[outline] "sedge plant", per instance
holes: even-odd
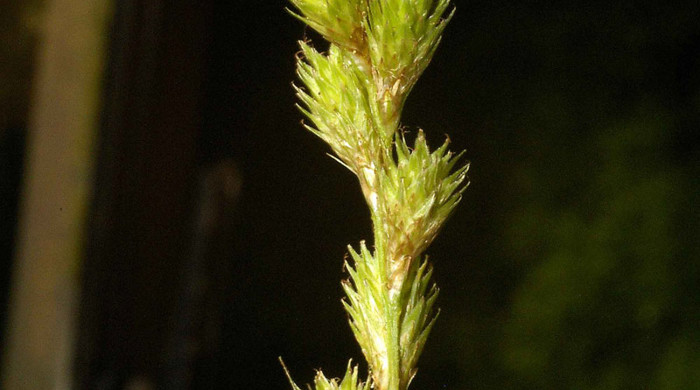
[[[421,129],[410,143],[400,123],[401,112],[409,93],[429,63],[454,12],[448,0],[290,0],[295,8],[291,13],[323,36],[331,44],[326,52],[320,52],[305,41],[300,42],[301,49],[297,57],[297,73],[302,85],[294,87],[301,103],[299,107],[308,120],[303,126],[330,146],[337,161],[356,175],[370,211],[373,224],[373,247],[361,241],[358,249],[348,246],[351,262],[346,262],[349,279],[341,283],[348,298],[343,301],[352,330],[368,363],[370,373],[365,381],[359,379],[358,369],[349,364],[343,379],[329,379],[319,370],[314,382],[315,390],[343,389],[406,390],[416,373],[418,360],[436,317],[433,308],[439,289],[431,282],[432,267],[423,253],[433,240],[460,200],[467,183],[468,163],[456,167],[462,153],[456,155],[448,150],[449,139],[432,152]],[[289,378],[294,390],[301,389]]]

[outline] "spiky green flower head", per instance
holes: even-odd
[[[317,31],[327,40],[351,52],[363,52],[365,47],[365,34],[362,26],[366,14],[367,0],[291,0],[292,4],[299,10],[301,14],[290,12],[296,17]]]
[[[319,369],[314,380],[314,390],[368,390],[372,389],[371,381],[361,382],[358,378],[358,370],[357,366],[352,367],[352,361],[349,361],[344,377],[341,379],[334,378],[329,380]],[[292,379],[290,374],[281,359],[280,360],[293,390],[302,390]],[[312,389],[310,385],[308,389]]]
[[[376,212],[384,222],[375,232],[384,236],[376,238],[385,243],[384,253],[389,262],[389,290],[394,293],[399,290],[412,260],[417,258],[433,241],[441,228],[461,199],[461,195],[466,187],[465,181],[469,163],[458,169],[452,170],[464,152],[454,156],[448,149],[449,139],[439,148],[432,152],[429,149],[422,130],[416,136],[413,148],[409,148],[403,135],[396,137],[395,148],[397,159],[395,164],[388,164],[387,169],[381,175],[377,193]]]
[[[300,106],[301,110],[313,125],[306,128],[329,144],[342,163],[355,174],[361,176],[363,169],[379,159],[383,159],[384,150],[390,147],[393,132],[385,134],[373,111],[376,111],[371,76],[362,71],[347,52],[334,45],[331,46],[327,55],[321,54],[306,43],[300,42],[302,59],[298,62],[297,73],[305,88],[295,87],[297,94],[304,107]]]
[[[383,277],[385,265],[382,259],[371,253],[363,241],[358,252],[349,247],[354,266],[346,263],[346,267],[351,276],[350,280],[342,282],[348,300],[342,302],[350,316],[350,326],[372,370],[372,377],[378,389],[406,389],[416,374],[416,365],[436,317],[431,311],[438,294],[438,288],[429,281],[433,271],[427,261],[412,261],[405,275],[407,280],[393,300],[387,295]],[[401,315],[396,315],[396,304],[401,306]],[[389,325],[386,318],[394,318]]]
[[[393,120],[397,120],[406,97],[422,73],[430,62],[441,39],[442,32],[454,13],[454,9],[447,17],[443,17],[449,5],[449,0],[381,0],[377,1],[368,1],[368,16],[366,20],[366,27],[369,57],[377,79],[382,80],[378,93],[383,102],[386,113]],[[395,106],[399,109],[394,111]]]

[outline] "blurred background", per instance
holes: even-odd
[[[0,1],[0,354],[4,389],[289,389],[277,357],[282,356],[297,382],[310,382],[317,367],[330,376],[341,376],[349,358],[363,362],[340,303],[345,246],[371,237],[369,216],[354,176],[327,156],[328,147],[301,128],[292,88],[297,40],[308,37],[322,50],[324,41],[285,12],[285,2],[123,0],[112,2],[69,0]],[[453,150],[468,150],[471,183],[459,208],[428,252],[434,264],[441,313],[420,362],[414,389],[700,389],[700,29],[700,6],[696,1],[528,2],[454,0],[457,12],[432,63],[410,96],[402,121],[411,130],[423,127],[434,147],[449,133]]]

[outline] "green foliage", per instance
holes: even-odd
[[[565,208],[547,213],[535,204],[530,205],[515,229],[520,230],[540,213],[545,213],[549,229],[538,228],[521,244],[543,248],[542,258],[535,260],[515,294],[508,324],[504,327],[503,360],[505,368],[517,377],[522,388],[624,389],[629,388],[697,388],[697,342],[690,342],[700,311],[692,305],[674,308],[694,292],[680,283],[688,277],[681,272],[688,266],[680,251],[682,247],[675,218],[681,211],[682,188],[687,187],[680,172],[666,161],[663,152],[664,137],[669,128],[668,117],[660,108],[651,106],[600,132],[589,141],[599,153],[592,158],[596,168],[585,181],[579,183],[579,196],[589,202],[585,209]],[[537,203],[549,204],[545,197]]]
[[[349,300],[344,303],[350,318],[350,325],[369,364],[373,385],[380,390],[405,390],[416,372],[416,365],[434,320],[432,309],[438,289],[430,283],[430,266],[420,256],[434,239],[460,199],[466,184],[467,165],[454,170],[461,154],[455,156],[447,150],[448,141],[431,153],[421,130],[411,149],[399,127],[399,118],[405,99],[434,54],[443,31],[452,14],[444,17],[450,2],[446,0],[379,0],[373,1],[291,0],[300,12],[293,14],[323,35],[331,44],[327,54],[320,53],[303,41],[297,63],[297,73],[304,87],[294,87],[301,102],[300,109],[311,122],[306,128],[330,145],[337,160],[356,175],[370,210],[374,227],[374,250],[370,251],[362,241],[359,253],[350,248],[353,264],[346,264],[351,279],[342,284]],[[318,374],[315,388],[337,388],[337,384]]]

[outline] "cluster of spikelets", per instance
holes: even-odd
[[[362,241],[359,252],[349,247],[352,264],[346,264],[351,279],[342,284],[348,297],[344,304],[350,318],[351,327],[368,362],[371,375],[365,383],[357,380],[357,369],[350,366],[342,381],[329,380],[319,371],[314,384],[316,389],[358,389],[405,390],[416,373],[416,364],[434,320],[432,309],[438,290],[430,281],[432,271],[422,253],[434,239],[460,199],[466,184],[467,165],[454,169],[460,157],[447,150],[449,139],[439,148],[431,152],[421,130],[410,147],[399,127],[400,114],[408,94],[431,60],[453,11],[448,14],[449,0],[291,0],[298,11],[293,14],[318,32],[332,44],[326,53],[321,53],[305,42],[301,42],[297,62],[297,72],[303,86],[295,88],[301,102],[300,109],[310,121],[305,127],[329,144],[337,160],[357,176],[372,216],[374,232],[374,248],[371,252]]]
[[[416,364],[436,316],[432,315],[432,307],[439,289],[429,281],[433,270],[427,261],[420,262],[416,261],[408,263],[410,268],[406,271],[407,279],[397,292],[395,297],[388,297],[386,293],[384,262],[371,253],[362,241],[359,253],[348,247],[355,266],[346,265],[352,281],[344,281],[343,286],[348,298],[344,305],[350,316],[350,324],[353,332],[360,345],[372,371],[372,377],[378,389],[394,388],[406,389],[416,372]],[[387,327],[394,327],[392,334],[395,345],[387,341]],[[399,315],[393,312],[397,303],[401,306]],[[392,358],[399,363],[392,366],[390,359],[392,354],[397,354]],[[387,324],[387,318],[393,318],[394,324]]]

